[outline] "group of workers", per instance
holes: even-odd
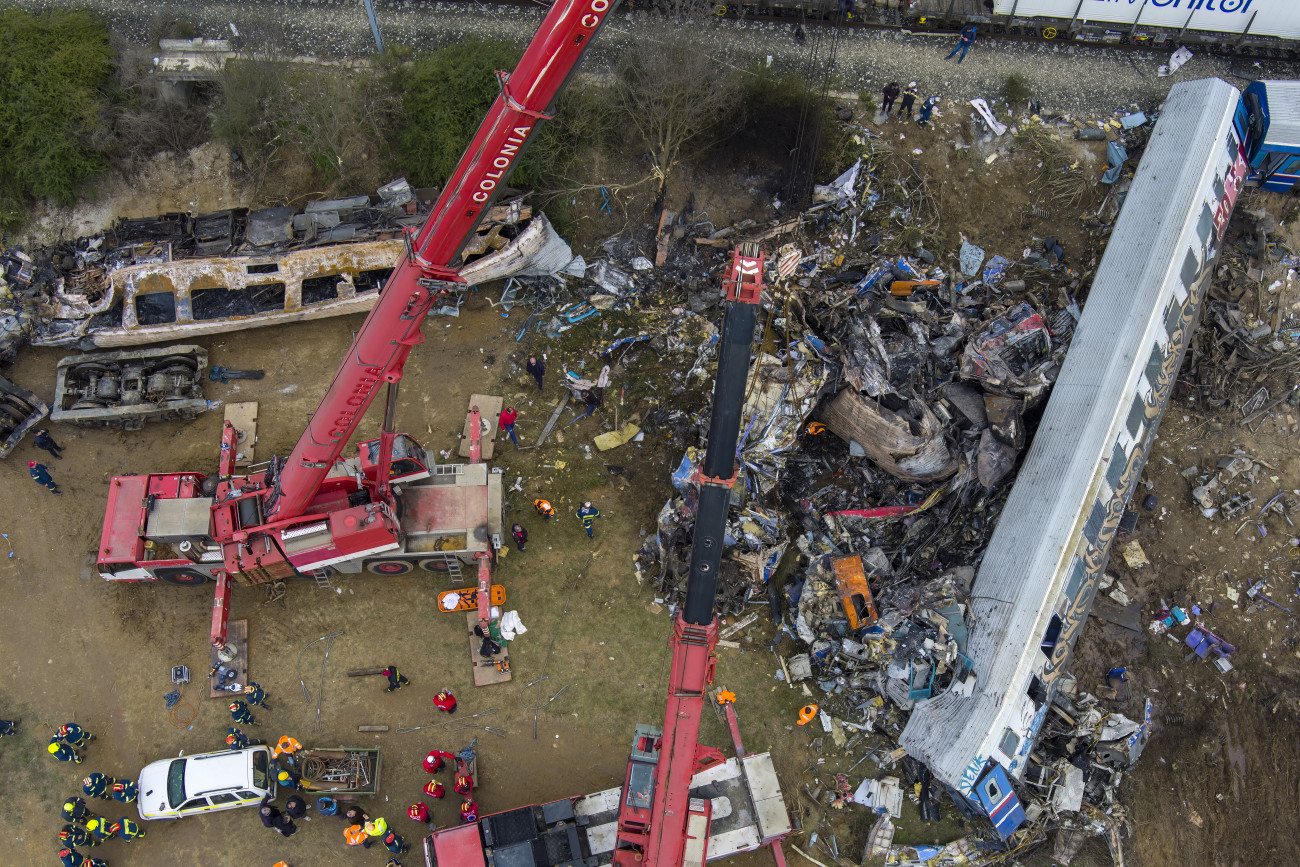
[[[592,501],[585,501],[575,514],[580,521],[589,538],[594,537],[594,520],[602,515],[593,505]],[[556,511],[551,503],[543,498],[536,498],[533,504],[536,512],[542,517],[543,521],[548,521],[555,516]],[[512,532],[520,551],[524,550],[523,546],[527,539],[527,534],[521,525],[515,524]]]
[[[82,854],[76,847],[96,847],[115,837],[129,842],[147,835],[139,822],[126,815],[114,820],[100,816],[91,810],[85,798],[96,799],[123,804],[133,804],[138,798],[137,783],[129,779],[120,779],[98,772],[86,774],[82,781],[83,797],[77,796],[66,799],[61,806],[61,815],[65,823],[58,833],[60,847],[57,854],[62,864],[71,867],[107,867],[107,860]],[[47,751],[60,762],[80,763],[84,760],[80,751],[96,737],[78,723],[66,723],[57,728]],[[5,734],[15,734],[11,725]]]

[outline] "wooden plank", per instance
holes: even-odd
[[[472,394],[469,400],[465,422],[458,452],[461,457],[469,457],[471,448],[470,410],[477,405],[480,411],[483,432],[481,442],[481,459],[486,461],[493,457],[498,426],[498,419],[504,404],[503,396]]]
[[[385,669],[385,667],[378,667],[380,668],[357,669],[347,671],[347,676],[351,677],[376,675],[380,675]]]
[[[572,396],[571,392],[566,389],[564,395],[554,408],[551,415],[533,447],[539,447],[544,443],[551,433],[563,410]]]
[[[448,612],[457,611],[476,611],[477,607],[478,588],[475,586],[443,591],[438,594],[438,607],[440,611]],[[504,605],[506,600],[506,591],[503,585],[493,584],[490,591],[490,604],[497,606]],[[450,607],[447,606],[450,599],[454,599]]]
[[[1099,594],[1094,599],[1091,614],[1105,621],[1135,632],[1142,632],[1141,617],[1141,603],[1135,603],[1127,607],[1122,606]]]
[[[358,732],[389,732],[389,725],[360,725],[356,728]]]
[[[237,651],[237,656],[226,666],[236,670],[237,674],[232,682],[243,686],[249,682],[248,655],[248,620],[235,620],[228,623],[226,644]],[[227,698],[233,701],[243,697],[218,688],[218,679],[214,674],[210,679],[210,698]],[[215,669],[219,662],[217,652],[214,647],[210,653],[210,670]]]
[[[479,687],[508,682],[513,678],[509,670],[499,671],[494,663],[500,661],[509,662],[508,644],[501,642],[502,651],[491,658],[491,660],[481,657],[478,652],[482,641],[473,631],[478,622],[477,612],[472,611],[467,613],[467,630],[469,651],[475,687]]]
[[[228,403],[224,405],[224,419],[233,425],[238,433],[238,449],[236,459],[236,466],[244,466],[254,462],[254,450],[257,438],[258,401]]]

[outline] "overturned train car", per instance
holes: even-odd
[[[1034,440],[991,539],[971,593],[969,652],[975,678],[915,707],[899,744],[929,767],[937,780],[981,807],[1007,837],[1022,818],[1006,778],[1022,780],[1057,685],[1089,613],[1120,519],[1143,471],[1148,452],[1199,316],[1229,216],[1248,174],[1248,113],[1239,91],[1219,79],[1205,79],[1175,85],[1154,130],[1094,280],[1070,350]]]

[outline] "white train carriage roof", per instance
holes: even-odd
[[[967,793],[990,758],[1019,776],[1046,708],[1042,697],[1062,670],[1088,611],[1114,528],[1103,515],[1117,515],[1142,468],[1142,443],[1154,428],[1182,354],[1218,238],[1225,179],[1235,163],[1233,117],[1240,93],[1218,78],[1176,84],[1157,124],[1096,275],[1068,356],[1029,452],[995,530],[971,593],[969,650],[977,680],[970,696],[953,691],[916,705],[899,744],[928,765],[936,778]],[[1055,616],[1060,618],[1062,645],[1054,661],[1039,647]]]
[[[1082,23],[1135,24],[1178,30],[1203,31],[1296,39],[1300,38],[1300,4],[1293,0],[1224,0],[1218,3],[1194,2],[1112,2],[1108,0],[996,0],[995,11],[998,15],[1013,15],[1018,18],[1060,18],[1062,31],[1072,20]],[[1171,50],[1178,43],[1170,43]]]

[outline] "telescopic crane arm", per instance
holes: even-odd
[[[735,252],[723,284],[726,300],[707,449],[698,478],[700,489],[684,605],[674,624],[666,715],[655,778],[649,827],[643,830],[620,825],[614,867],[678,867],[683,863],[688,837],[690,782],[706,752],[697,744],[700,722],[714,668],[713,652],[719,636],[714,607],[731,488],[737,477],[736,451],[748,376],[751,347],[761,292],[764,258],[753,243]]]
[[[452,265],[507,180],[530,138],[548,117],[547,112],[617,0],[556,0],[512,74],[499,73],[502,89],[421,229],[410,238],[408,251],[386,283],[377,302],[359,330],[349,352],[283,468],[265,508],[266,523],[303,515],[383,384],[397,384],[410,351],[423,340],[420,327],[437,300],[464,282]],[[387,497],[387,466],[380,466],[379,495]]]

